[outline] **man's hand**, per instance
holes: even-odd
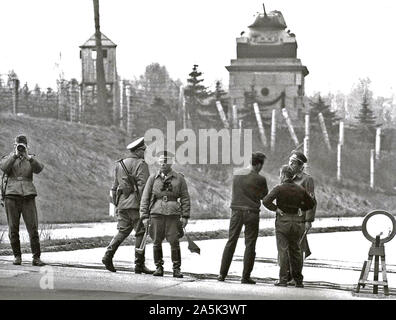
[[[285,215],[284,214],[284,213],[281,209],[277,208],[276,211],[276,213],[280,215],[281,216]]]
[[[143,220],[142,218],[142,223],[145,229],[148,227],[148,223],[149,219],[148,218],[144,218]]]
[[[305,222],[305,230],[308,232],[311,228],[311,222]]]
[[[181,217],[183,218],[181,218],[182,226],[184,229],[188,223],[188,218]]]

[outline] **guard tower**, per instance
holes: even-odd
[[[82,68],[81,93],[82,115],[83,113],[85,119],[89,121],[90,118],[94,113],[93,107],[96,103],[96,94],[97,90],[96,75],[96,46],[95,35],[92,35],[84,44],[80,46],[80,56]],[[106,87],[108,94],[108,105],[113,108],[113,114],[116,114],[117,101],[117,90],[118,88],[116,62],[116,47],[118,46],[102,33],[101,37],[103,52]]]
[[[236,38],[237,46],[237,59],[231,61],[231,65],[226,67],[229,72],[229,93],[232,103],[241,108],[244,104],[244,93],[250,91],[254,88],[256,97],[264,103],[281,100],[277,98],[284,94],[284,103],[291,117],[295,118],[303,108],[304,86],[305,83],[304,78],[309,74],[308,70],[297,57],[297,44],[295,35],[288,30],[283,16],[280,11],[272,11],[267,14],[263,4],[264,13],[259,13],[256,17],[254,22],[250,25],[247,33],[242,32],[240,37]]]

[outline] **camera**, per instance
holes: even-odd
[[[25,152],[26,150],[26,146],[23,144],[17,144],[17,151],[20,152]]]

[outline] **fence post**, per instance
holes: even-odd
[[[289,132],[296,146],[299,146],[299,142],[294,130],[291,120],[286,109],[287,108],[283,108],[282,110],[282,114],[285,119],[287,125],[289,130]]]
[[[305,166],[305,169],[308,174],[309,172],[309,166],[310,168],[309,161],[309,157],[310,149],[309,151],[310,137],[310,116],[311,115],[307,114],[305,116],[305,128],[304,147],[304,155],[307,157],[308,161]]]
[[[127,132],[130,137],[132,135],[132,131],[133,115],[131,103],[131,90],[130,85],[127,85],[126,88],[127,115]]]
[[[340,121],[339,126],[339,144],[344,145],[344,122],[342,121]]]
[[[370,188],[373,189],[374,189],[374,184],[375,166],[375,151],[376,150],[372,149],[370,151]]]
[[[342,145],[341,143],[338,143],[337,148],[337,181],[340,181],[341,179],[341,169]]]
[[[232,106],[232,112],[233,124],[233,128],[238,128],[238,118],[237,107],[234,102],[234,104]]]
[[[271,128],[271,135],[270,146],[271,152],[275,152],[276,134],[276,111],[274,108],[272,111]]]
[[[229,129],[229,124],[220,101],[216,101],[216,106],[219,113],[219,114],[224,126],[224,128]]]
[[[375,149],[375,151],[377,161],[380,157],[381,143],[381,128],[377,128],[376,131]]]
[[[125,128],[124,122],[124,82],[125,81],[121,80],[119,82],[120,93],[120,97],[119,99],[120,103],[119,116],[120,120],[119,124],[121,129]]]
[[[326,144],[329,151],[332,151],[331,146],[328,134],[325,123],[324,118],[322,113],[319,113],[318,116],[320,124],[324,138]]]
[[[257,102],[253,103],[254,110],[260,134],[260,137],[264,147],[267,147],[267,141],[265,133],[265,130],[263,125],[262,120],[259,109]]]

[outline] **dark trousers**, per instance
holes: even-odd
[[[229,238],[224,249],[220,270],[220,275],[227,276],[240,233],[243,225],[245,228],[245,241],[244,266],[242,276],[243,279],[249,278],[254,265],[255,255],[255,248],[258,235],[259,225],[259,214],[257,213],[245,210],[232,210],[229,229]]]
[[[37,211],[35,202],[35,198],[28,198],[21,197],[17,198],[5,198],[5,208],[7,216],[7,220],[9,229],[9,237],[14,256],[21,256],[20,242],[19,233],[19,229],[21,213],[29,235],[30,240],[31,250],[34,258],[39,258],[41,253],[40,246],[38,228],[38,222]]]
[[[173,264],[173,269],[180,269],[181,263],[181,258],[179,242],[179,236],[180,216],[173,215],[169,216],[161,215],[151,215],[151,228],[150,233],[153,240],[153,246],[154,262],[157,267],[162,267],[163,263],[162,243],[165,238],[169,243],[171,247],[171,257]]]
[[[145,232],[144,227],[140,219],[139,213],[139,209],[123,209],[121,210],[117,210],[117,218],[118,222],[117,225],[118,233],[114,237],[107,248],[107,253],[112,257],[118,248],[125,239],[129,236],[131,232],[135,229],[136,233],[135,247],[140,247]],[[143,265],[145,261],[144,252],[141,254],[135,253],[135,265]]]
[[[280,270],[279,273],[279,280],[286,283],[289,279],[289,271],[296,282],[300,282],[303,280],[302,269],[303,264],[302,253],[299,242],[304,232],[304,222],[286,221],[282,221],[277,218],[275,225],[276,239],[277,245]]]

